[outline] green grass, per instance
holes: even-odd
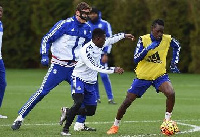
[[[58,123],[60,116],[60,108],[63,106],[72,106],[72,101],[70,93],[70,87],[67,82],[63,82],[49,93],[42,101],[38,103],[32,111],[26,118],[21,128],[17,131],[12,131],[10,127],[17,115],[18,111],[29,98],[39,87],[47,70],[46,69],[40,70],[21,70],[7,69],[7,86],[2,107],[0,113],[8,116],[8,119],[0,119],[0,136],[5,137],[9,136],[18,137],[34,137],[38,136],[43,137],[56,136],[60,136],[60,132],[62,128]],[[128,109],[121,123],[119,132],[115,135],[111,136],[129,137],[164,136],[160,134],[159,127],[164,118],[165,106],[165,96],[162,94],[157,94],[154,88],[150,87],[141,99],[137,99]],[[193,129],[192,124],[200,128],[200,91],[199,93],[200,85],[200,75],[196,74],[170,74],[170,78],[176,93],[176,102],[173,113],[172,119],[180,123],[178,125],[181,131],[188,131]],[[73,132],[73,124],[70,130],[72,136],[89,137],[106,137],[106,131],[112,126],[118,108],[124,99],[128,88],[129,88],[136,75],[132,72],[127,72],[122,75],[114,74],[110,75],[115,101],[119,104],[115,105],[109,105],[107,102],[107,97],[101,81],[100,82],[100,92],[102,103],[98,105],[97,111],[95,115],[87,118],[88,125],[97,128],[97,132]],[[196,137],[200,136],[200,131],[194,132],[175,135],[175,136],[188,137]],[[189,125],[182,125],[187,124]]]

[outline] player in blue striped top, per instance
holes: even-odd
[[[3,8],[4,7],[0,6],[0,107],[1,107],[5,91],[6,85],[5,70],[4,62],[3,62],[1,50],[2,46],[3,29],[3,25],[1,21],[1,19],[3,15]],[[4,116],[0,114],[0,118],[7,118],[7,116]]]
[[[38,102],[42,100],[49,92],[63,81],[67,81],[71,85],[71,75],[75,65],[78,59],[79,50],[83,45],[91,40],[91,33],[90,26],[86,23],[87,21],[88,15],[90,11],[90,7],[86,2],[82,2],[77,5],[75,15],[72,17],[65,19],[67,20],[62,20],[56,23],[52,28],[43,38],[41,44],[40,53],[42,57],[41,64],[48,67],[49,61],[49,49],[51,48],[52,57],[51,64],[45,77],[42,83],[40,88],[36,91],[18,112],[18,116],[11,127],[14,131],[15,130],[19,129],[24,119],[35,106]]]

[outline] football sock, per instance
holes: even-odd
[[[165,115],[165,120],[169,121],[171,118],[172,113],[166,112]]]
[[[19,115],[14,122],[19,121],[23,121],[24,118],[22,118],[22,115]]]
[[[114,124],[115,126],[119,126],[120,120],[118,120],[115,118]]]

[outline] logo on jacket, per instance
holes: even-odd
[[[53,73],[56,74],[57,73],[57,69],[53,69]]]
[[[156,63],[162,63],[161,59],[160,61],[160,55],[159,57],[158,50],[156,53],[151,55],[150,57],[149,55],[146,61]]]
[[[102,28],[102,26],[104,25],[100,24],[99,23],[98,28]]]
[[[81,87],[79,86],[75,89],[80,90],[81,90]]]
[[[85,36],[87,32],[85,31],[87,30],[84,30],[84,34]]]
[[[72,30],[71,28],[71,31],[75,31],[74,27]]]

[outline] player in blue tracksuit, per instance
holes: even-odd
[[[67,81],[71,85],[71,75],[78,58],[79,51],[82,46],[91,40],[91,33],[90,26],[86,22],[90,11],[90,7],[86,2],[82,2],[77,5],[75,15],[72,17],[65,19],[67,20],[62,20],[56,23],[52,28],[43,38],[41,44],[40,53],[42,58],[41,60],[41,64],[48,67],[49,61],[49,53],[50,47],[52,55],[51,64],[45,77],[42,83],[40,88],[36,91],[18,112],[19,116],[16,119],[11,127],[14,131],[20,128],[21,124],[24,119],[35,106],[38,102],[42,100],[49,92],[63,81]]]
[[[6,85],[5,72],[5,68],[4,63],[2,57],[1,49],[2,47],[2,43],[3,29],[3,25],[1,21],[1,19],[3,15],[3,9],[1,5],[0,8],[0,107],[1,107],[5,91]],[[0,114],[0,118],[7,118],[7,116],[4,116]]]
[[[91,29],[92,31],[97,28],[100,28],[105,31],[106,35],[106,37],[110,37],[112,34],[112,32],[110,24],[106,21],[102,19],[101,18],[101,13],[98,9],[94,8],[92,8],[92,9],[89,16],[90,18],[88,22],[91,27]],[[113,99],[112,89],[110,79],[109,80],[109,75],[104,73],[100,73],[101,78],[105,88],[107,95],[109,105],[110,104],[116,104]],[[78,115],[76,122],[74,126],[74,130],[77,131],[95,131],[97,130],[93,128],[87,129],[89,128],[85,128],[84,124],[86,117],[87,116],[84,116]],[[103,51],[101,57],[101,65],[108,67],[107,60],[108,59],[107,54],[109,54],[110,53],[112,46],[113,45],[106,45],[103,49]],[[95,85],[95,89],[97,97],[98,102],[100,102],[100,97],[99,92],[98,81]]]

